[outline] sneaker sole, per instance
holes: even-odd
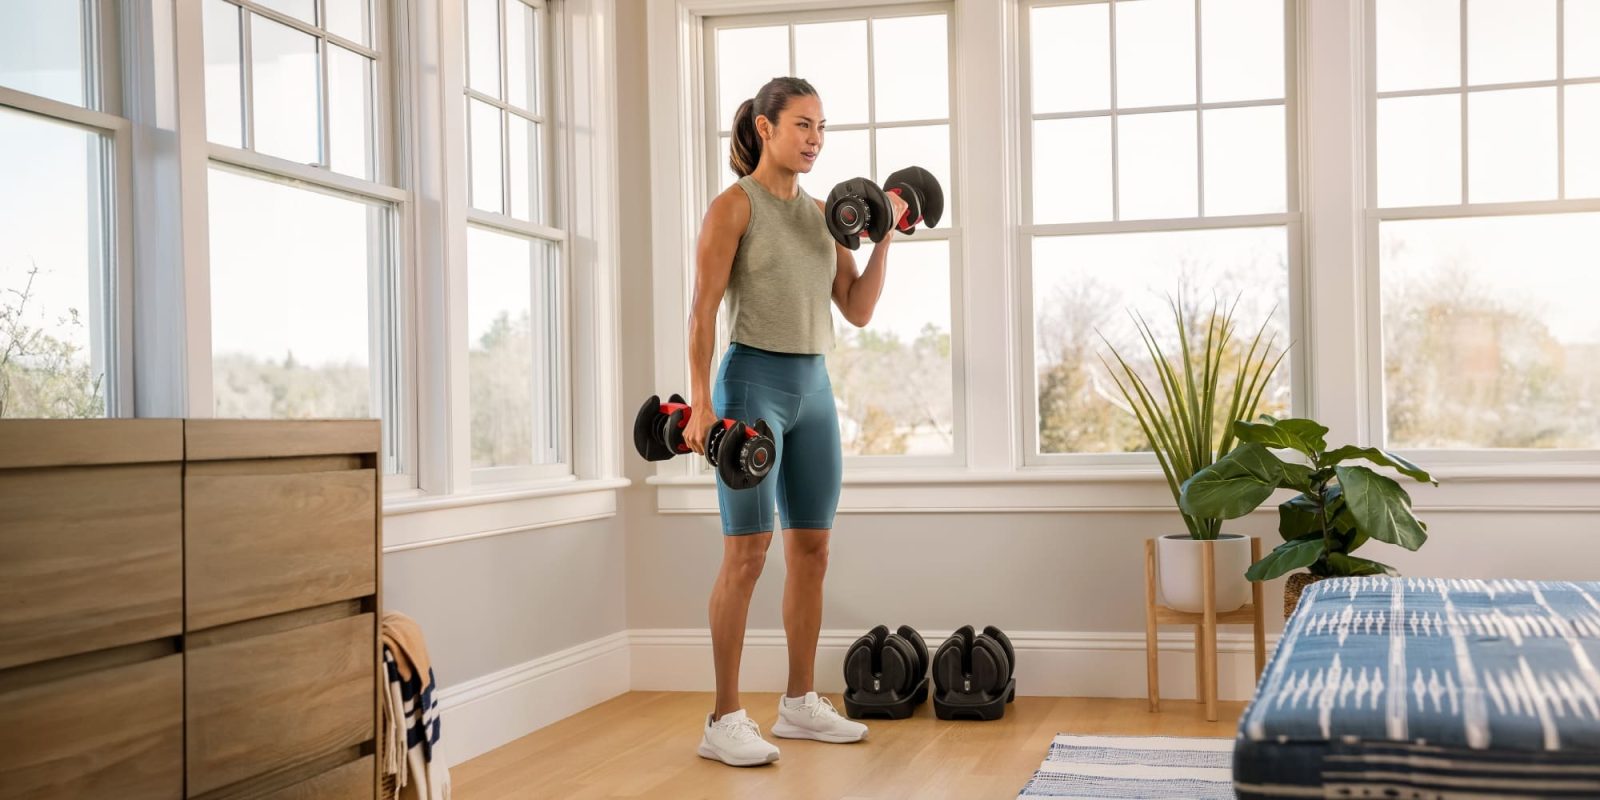
[[[865,740],[868,736],[865,731],[858,737],[836,734],[830,734],[814,732],[788,723],[781,719],[773,725],[771,731],[774,736],[791,739],[806,739],[828,743],[853,743]]]
[[[740,767],[760,766],[778,761],[781,753],[775,752],[764,758],[749,759],[745,760],[728,759],[706,744],[702,743],[697,749],[698,755],[706,759],[718,761],[731,766]]]

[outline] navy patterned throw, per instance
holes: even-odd
[[[1332,578],[1307,588],[1240,722],[1233,774],[1239,797],[1418,798],[1600,797],[1600,583],[1381,578]]]

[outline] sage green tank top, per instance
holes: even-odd
[[[750,175],[736,182],[749,196],[750,218],[733,260],[726,295],[730,314],[731,341],[774,352],[824,355],[833,345],[831,294],[836,265],[836,250],[823,215],[813,199],[798,187],[795,198],[786,201],[775,196]]]

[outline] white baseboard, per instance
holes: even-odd
[[[1143,632],[1007,632],[1016,652],[1019,696],[1146,697],[1145,637]],[[675,691],[710,691],[714,685],[710,637],[707,629],[654,629],[630,631],[632,690]],[[787,678],[787,648],[783,630],[749,630],[746,635],[740,673],[741,690],[766,692],[784,690]],[[1252,637],[1246,633],[1218,632],[1218,696],[1226,700],[1247,700],[1255,686]],[[1162,632],[1159,637],[1162,698],[1191,699],[1195,697],[1194,640],[1193,632]],[[863,631],[821,631],[815,668],[818,691],[838,693],[844,690],[842,669],[844,654]],[[921,632],[932,655],[949,632]],[[1274,635],[1267,640],[1268,656],[1277,639]]]
[[[623,631],[441,690],[442,754],[448,766],[463,762],[628,691],[713,691],[714,679],[709,630],[703,629],[642,629]],[[1146,696],[1145,645],[1143,632],[1019,632],[1008,632],[1018,656],[1018,695],[1140,698]],[[740,680],[742,690],[760,692],[783,691],[787,677],[787,646],[783,630],[757,629],[746,633]],[[1247,700],[1255,687],[1251,636],[1243,633],[1218,632],[1219,698],[1227,700]],[[1194,638],[1191,632],[1165,632],[1160,635],[1161,697],[1175,700],[1195,698]],[[816,664],[817,690],[836,694],[843,691],[842,665],[846,649],[861,635],[860,631],[825,630],[820,633]],[[931,654],[949,633],[923,632]],[[1277,639],[1268,637],[1269,654]]]
[[[442,688],[438,696],[441,715],[441,753],[448,767],[469,760],[555,722],[629,691],[629,632],[623,631],[453,686]]]

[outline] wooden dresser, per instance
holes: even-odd
[[[376,742],[381,684],[377,643],[381,549],[380,433],[377,421],[137,420],[0,420],[0,798],[170,798],[373,799],[378,792]]]

